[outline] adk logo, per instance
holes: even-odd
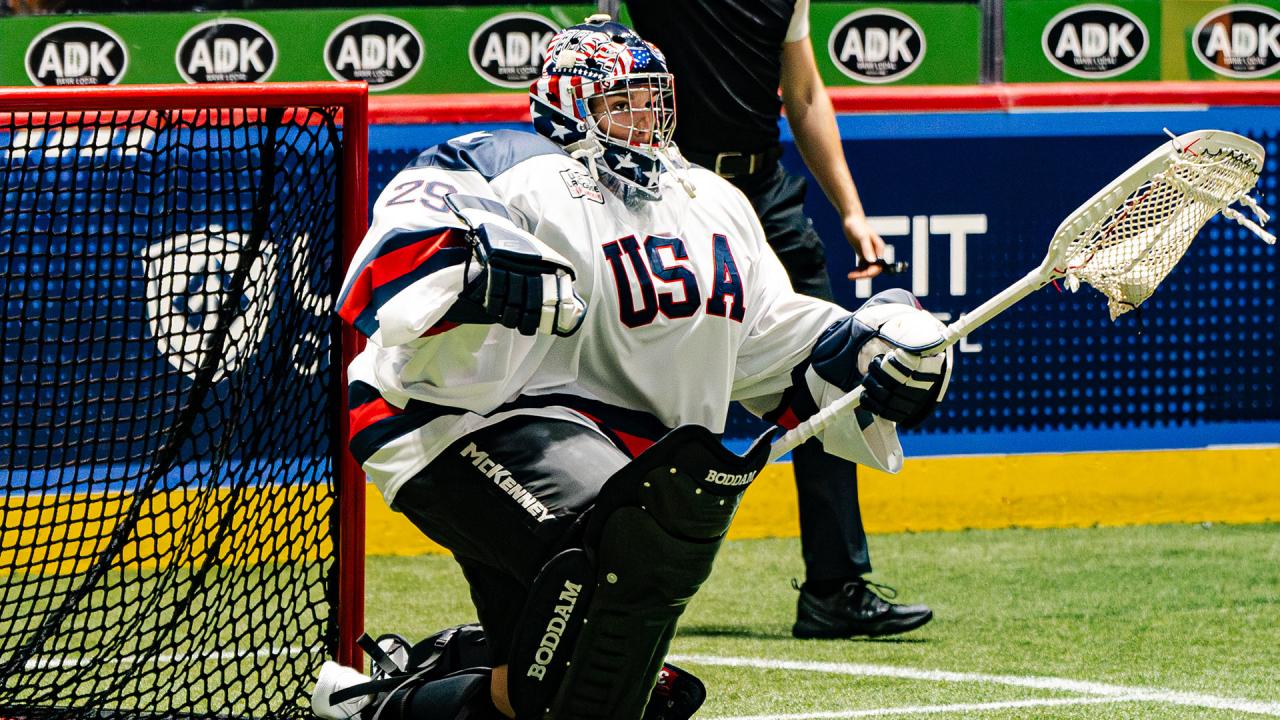
[[[856,12],[847,16],[837,23],[829,39],[829,51],[831,59],[840,70],[850,77],[863,82],[876,84],[892,82],[904,78],[918,68],[926,52],[926,41],[923,29],[910,17],[894,10],[875,8]]]
[[[180,39],[175,55],[175,62],[180,75],[189,83],[256,82],[266,80],[275,68],[278,54],[276,43],[270,34],[256,23],[234,18],[216,18],[196,25]]]
[[[421,66],[424,56],[424,42],[418,31],[404,20],[386,15],[364,15],[344,22],[331,33],[325,44],[324,53],[325,64],[330,74],[337,80],[362,80],[368,83],[371,91],[387,90],[399,86],[413,77]]]
[[[1280,13],[1273,9],[1256,5],[1230,5],[1213,10],[1197,24],[1193,36],[1195,54],[1203,64],[1219,74],[1236,78],[1255,78],[1267,76],[1280,69]]]
[[[500,14],[480,26],[471,38],[469,50],[470,61],[476,72],[492,84],[508,88],[525,88],[539,76],[547,45],[559,28],[540,15],[522,12]]]
[[[116,84],[124,75],[128,65],[128,54],[124,42],[113,31],[99,24],[84,22],[67,22],[50,27],[35,37],[27,48],[25,62],[26,73],[34,85],[43,86]]]
[[[1072,7],[1060,13],[1049,21],[1042,35],[1042,47],[1045,55],[1052,64],[1067,74],[1083,78],[1106,78],[1120,75],[1137,65],[1147,54],[1150,45],[1148,30],[1138,17],[1121,7],[1097,4]]]
[[[235,371],[256,352],[263,340],[274,300],[277,277],[273,246],[267,244],[248,269],[243,296],[233,299],[228,296],[232,279],[242,262],[243,234],[211,225],[207,230],[174,236],[150,245],[144,252],[147,283],[147,312],[150,328],[159,350],[173,367],[191,377],[196,375],[208,351],[217,354],[218,367],[210,379],[214,382]],[[239,305],[231,311],[231,325],[220,348],[210,347],[223,305],[231,300]]]

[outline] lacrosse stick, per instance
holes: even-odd
[[[1060,278],[1072,292],[1085,283],[1105,294],[1112,321],[1145,301],[1179,261],[1202,226],[1220,212],[1273,245],[1276,237],[1262,229],[1270,218],[1247,193],[1254,187],[1264,164],[1264,150],[1256,143],[1232,132],[1203,130],[1177,136],[1145,157],[1071,213],[1057,228],[1042,264],[1009,287],[945,327],[942,341],[919,354],[936,356],[1036,290]],[[859,386],[780,437],[771,447],[770,462],[826,429],[836,418],[857,408],[864,389]],[[1256,223],[1228,205],[1238,202],[1252,210]]]

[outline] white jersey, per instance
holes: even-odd
[[[633,456],[679,424],[697,424],[722,433],[730,400],[740,400],[758,412],[776,407],[822,331],[850,313],[838,306],[794,293],[746,198],[724,179],[696,166],[684,175],[697,191],[693,199],[665,172],[661,199],[630,207],[596,183],[583,166],[550,141],[530,133],[500,131],[465,136],[428,150],[393,179],[376,203],[373,223],[349,270],[340,304],[341,314],[370,340],[349,368],[353,453],[390,503],[399,487],[454,441],[481,427],[521,413],[557,418],[593,427]],[[512,225],[570,262],[575,271],[574,287],[588,305],[583,326],[571,337],[525,336],[500,325],[452,325],[442,319],[461,291],[468,251],[462,222],[442,201],[446,195],[496,224]]]

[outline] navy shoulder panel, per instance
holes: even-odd
[[[473,133],[456,138],[427,149],[404,168],[436,167],[452,170],[473,170],[481,174],[487,180],[491,180],[522,161],[540,155],[565,154],[560,147],[543,136],[531,133],[506,129]]]

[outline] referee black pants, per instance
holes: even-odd
[[[860,512],[855,464],[826,453],[816,440],[811,440],[792,452],[797,485],[801,542],[807,581],[834,581],[860,576],[871,571],[867,541]],[[796,292],[834,302],[822,241],[803,209],[807,183],[804,178],[790,175],[776,161],[771,167],[755,174],[730,179],[748,198],[761,221],[767,240],[787,272]]]

